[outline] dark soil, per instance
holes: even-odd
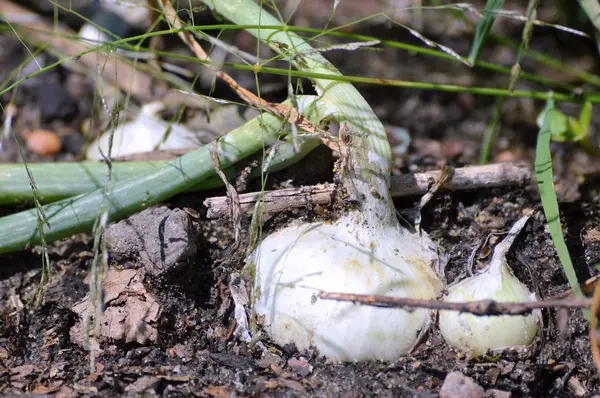
[[[110,328],[96,341],[82,341],[84,311],[92,261],[93,237],[84,233],[50,246],[51,273],[38,305],[41,273],[39,247],[0,257],[0,394],[56,394],[63,397],[137,395],[230,397],[243,396],[357,397],[361,396],[418,397],[437,396],[447,375],[455,370],[471,378],[491,397],[563,397],[600,395],[600,380],[590,353],[588,323],[581,311],[543,311],[540,331],[531,347],[476,357],[466,356],[448,347],[435,326],[409,355],[395,362],[329,363],[314,351],[299,352],[292,346],[277,347],[262,335],[261,345],[243,343],[232,334],[235,327],[231,281],[243,273],[243,249],[233,253],[233,230],[228,219],[208,220],[202,202],[207,197],[224,194],[223,189],[209,192],[179,195],[162,206],[110,228],[122,228],[108,237],[111,273],[132,276],[125,283],[111,285],[104,296],[106,310],[113,309],[116,323],[123,312],[144,307],[142,332]],[[508,230],[525,212],[533,211],[533,220],[528,223],[510,253],[509,263],[516,275],[543,299],[568,291],[568,283],[557,256],[543,215],[536,185],[525,186],[439,194],[425,207],[422,226],[449,256],[446,274],[449,283],[463,277],[471,253],[490,233]],[[491,119],[495,99],[470,95],[364,86],[359,88],[388,127],[405,127],[413,137],[409,152],[396,158],[394,173],[435,169],[445,164],[456,166],[476,164],[483,131]],[[573,144],[552,144],[564,235],[581,282],[597,274],[596,264],[600,263],[600,208],[597,180],[600,163]],[[79,126],[93,110],[93,79],[62,68],[40,76],[47,86],[29,82],[14,100],[20,110],[14,127],[17,135],[27,128],[52,128],[60,134],[64,149],[53,160],[76,160],[87,139]],[[508,77],[432,58],[418,57],[390,48],[383,51],[326,54],[346,74],[506,88]],[[545,104],[527,100],[506,99],[491,155],[496,160],[533,162],[537,129],[534,119]],[[531,46],[593,73],[598,67],[591,43],[548,29],[537,29]],[[271,175],[268,189],[331,181],[335,157],[322,147],[291,168]],[[449,34],[443,24],[426,23],[420,32],[462,54],[468,53],[471,36],[457,28]],[[8,82],[9,74],[28,54],[13,36],[4,33],[0,37],[0,78]],[[77,83],[81,88],[77,97],[66,92],[68,108],[45,108],[39,90],[48,90],[50,83],[64,87]],[[397,40],[413,40],[405,31],[378,20],[354,31]],[[331,10],[319,13],[307,5],[299,8],[296,23],[324,26]],[[379,2],[363,1],[361,14],[352,14],[356,2],[348,0],[335,23],[341,23],[378,10]],[[311,208],[278,214],[267,221],[266,230],[298,217],[319,217]],[[491,43],[482,56],[511,67],[515,54]],[[549,2],[537,17],[587,30],[589,25],[547,12],[557,2]],[[497,30],[518,40],[522,26],[509,18],[499,24]],[[286,78],[266,77],[271,86],[273,99],[286,96]],[[0,159],[6,163],[20,160],[13,141],[5,141]],[[479,249],[476,268],[486,265],[493,242]],[[397,200],[397,208],[406,215],[419,198]],[[542,75],[550,73],[538,64],[524,60],[523,69]],[[253,90],[253,76],[239,73],[233,75]],[[425,22],[450,20],[449,14],[433,14]],[[526,2],[506,2],[508,6],[523,12]],[[155,300],[162,309],[152,318],[149,308]],[[518,89],[540,89],[535,85],[521,80]],[[28,161],[50,160],[25,151]],[[576,115],[578,107],[560,105],[565,112]],[[248,182],[247,192],[260,189],[259,182]],[[94,368],[91,373],[90,347],[95,347]],[[235,38],[241,47],[249,40],[241,34]],[[1,208],[2,215],[14,212],[18,208]],[[243,220],[244,241],[250,220]],[[399,145],[398,138],[390,134],[391,145]],[[11,100],[7,93],[2,99],[2,105]],[[600,125],[593,123],[594,134]]]

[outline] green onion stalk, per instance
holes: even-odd
[[[34,201],[34,193],[28,180],[27,167],[35,179],[37,198],[42,203],[49,203],[98,190],[104,187],[106,180],[106,165],[102,162],[57,162],[51,163],[12,164],[0,164],[0,205],[13,205]],[[309,153],[322,142],[318,139],[302,133],[296,148],[291,140],[291,134],[284,138],[274,149],[275,153],[268,165],[267,170],[273,172],[283,169],[297,162]],[[119,182],[149,172],[168,165],[169,161],[146,161],[142,162],[112,162],[112,181]],[[223,187],[223,182],[219,176],[213,175],[199,183],[186,187],[186,191],[200,191]],[[228,179],[234,179],[236,175],[236,167],[232,166],[223,170]],[[250,173],[249,178],[259,178],[262,173],[262,167],[255,167]]]
[[[110,221],[115,221],[166,200],[179,193],[184,192],[214,176],[215,172],[209,144],[178,158],[171,162],[154,167],[140,174],[111,183],[106,190],[102,187],[93,191],[43,206],[47,224],[43,225],[46,243],[68,237],[74,234],[91,230],[98,215],[98,210],[107,194],[109,206],[107,212]],[[274,116],[267,114],[263,114],[216,140],[217,151],[220,167],[226,169],[241,160],[269,146],[289,134],[291,127]],[[40,243],[40,234],[38,228],[38,214],[35,208],[0,218],[0,254],[20,250]],[[317,124],[322,117],[319,113],[319,107],[310,105],[315,101],[308,96],[303,99],[305,103],[305,116]],[[302,134],[313,141],[306,145],[315,147],[316,143],[313,137]],[[284,156],[282,166],[290,159]],[[282,146],[287,149],[289,156],[289,147]],[[43,185],[42,179],[38,182]]]

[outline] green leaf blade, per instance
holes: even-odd
[[[475,36],[468,59],[471,65],[474,65],[478,59],[481,51],[486,41],[492,26],[496,18],[496,12],[500,10],[504,4],[504,0],[488,0],[484,9],[484,13],[485,17],[478,22]]]
[[[552,161],[550,149],[550,143],[552,134],[552,130],[554,105],[554,101],[551,97],[547,102],[544,112],[543,124],[539,131],[536,150],[535,169],[539,190],[544,212],[551,234],[552,239],[568,281],[573,291],[578,298],[583,298],[584,296],[580,288],[574,267],[567,247],[564,238],[560,221],[560,217],[558,203],[553,181]]]

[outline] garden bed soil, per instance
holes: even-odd
[[[262,333],[250,345],[234,337],[234,296],[243,279],[244,247],[233,253],[234,235],[229,219],[207,219],[203,198],[224,194],[223,190],[184,194],[109,229],[112,252],[104,303],[114,325],[144,325],[143,331],[111,326],[100,341],[83,340],[85,314],[94,313],[85,298],[89,291],[93,237],[84,233],[50,245],[51,277],[40,295],[41,262],[38,248],[0,256],[0,394],[56,394],[60,396],[115,396],[127,394],[222,397],[245,396],[351,397],[437,397],[447,376],[455,371],[473,380],[488,397],[570,397],[600,394],[598,372],[592,360],[589,343],[589,326],[581,311],[541,311],[542,328],[530,347],[473,357],[449,348],[434,325],[410,354],[394,362],[330,363],[315,351],[299,352],[292,346],[276,346]],[[568,284],[554,249],[534,182],[525,186],[437,194],[424,210],[422,226],[449,257],[446,275],[449,283],[463,277],[470,255],[489,234],[508,230],[523,214],[534,214],[507,257],[515,274],[542,298],[551,298],[568,290]],[[463,94],[363,86],[359,88],[387,126],[404,126],[413,139],[408,152],[395,160],[394,174],[435,169],[447,164],[454,166],[476,164],[482,133],[491,117],[494,99]],[[600,205],[597,189],[598,162],[574,144],[553,144],[563,230],[580,282],[597,274],[596,264],[600,263]],[[507,76],[490,76],[455,63],[446,63],[387,49],[381,52],[331,54],[331,59],[344,73],[424,81],[445,81],[484,86],[505,85]],[[90,79],[59,68],[52,79],[64,86],[76,79],[85,88],[77,99],[76,114],[40,123],[40,98],[35,87],[24,87],[17,100],[19,115],[14,130],[44,126],[59,131],[65,147],[53,160],[76,160],[85,140],[78,127],[91,108]],[[536,135],[535,116],[544,104],[522,99],[506,99],[492,153],[494,160],[533,162]],[[332,181],[335,158],[327,148],[319,148],[290,169],[270,175],[269,189]],[[581,54],[593,54],[593,50],[576,51],[563,44],[571,39],[567,34],[542,31],[531,44],[537,50],[551,48],[569,62],[597,71],[597,65]],[[0,71],[10,71],[27,56],[20,43],[7,33],[0,35]],[[274,215],[265,224],[265,232],[294,219],[320,217],[313,209],[299,209]],[[422,32],[464,54],[468,52],[469,40],[459,33],[445,37],[432,26]],[[406,31],[375,23],[357,32],[406,39]],[[1,161],[20,161],[13,142],[7,140],[0,155]],[[477,251],[476,268],[485,266],[496,238]],[[419,198],[396,200],[399,211],[408,214]],[[318,25],[320,16],[299,13],[298,19]],[[516,34],[520,25],[507,23],[501,27],[505,34]],[[538,64],[525,64],[532,72],[546,73]],[[259,182],[249,182],[246,191],[260,190]],[[26,151],[30,162],[46,160]],[[4,207],[0,212],[8,215],[20,208]],[[91,372],[90,346],[97,352]],[[577,112],[576,106],[564,105],[565,112]],[[534,85],[522,82],[521,89],[534,89]],[[248,231],[249,219],[242,220],[243,231]],[[285,96],[285,86],[272,95]],[[391,134],[392,145],[400,144]],[[244,81],[241,72],[233,75]]]

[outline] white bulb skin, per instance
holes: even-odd
[[[156,114],[165,107],[161,102],[155,101],[145,105],[135,120],[118,125],[114,132],[112,149],[111,153],[112,157],[128,156],[139,153],[151,152],[155,150],[182,149],[196,146],[195,136],[183,125],[174,123],[170,124],[160,119]],[[107,156],[111,131],[108,130],[88,147],[86,155],[88,160],[103,160],[99,148]],[[167,139],[163,141],[168,130],[169,132]]]
[[[433,299],[442,291],[443,284],[432,268],[439,260],[435,246],[427,236],[420,236],[401,229],[396,225],[385,227],[379,225],[375,228],[356,223],[356,218],[349,214],[332,223],[296,223],[274,233],[262,241],[252,257],[251,266],[255,267],[255,311],[268,334],[275,343],[282,345],[293,342],[300,351],[315,346],[328,359],[341,361],[384,360],[393,361],[406,354],[415,345],[420,330],[429,326],[430,314],[428,310],[405,311],[397,308],[380,308],[338,301],[317,299],[320,292],[339,292]]]
[[[529,345],[537,333],[537,317],[535,313],[522,316],[477,316],[456,311],[440,311],[439,320],[440,331],[448,344],[461,351],[479,355],[483,354],[488,351],[500,350],[512,347],[516,348]],[[447,302],[460,303],[481,300],[494,300],[500,302],[524,302],[535,301],[534,295],[512,273],[506,264],[502,264],[499,272],[494,272],[493,268],[478,275],[463,280],[449,289],[449,294],[443,299]]]

